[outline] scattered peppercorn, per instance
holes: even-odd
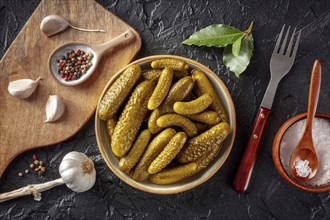
[[[35,165],[38,165],[39,163],[38,159],[37,161],[36,159],[34,162]]]
[[[29,172],[29,170],[26,169],[25,172],[27,175]]]
[[[43,166],[41,169],[42,172],[45,172],[46,170],[45,166],[44,168]]]
[[[19,171],[18,176],[22,177],[24,175],[22,174],[24,173],[20,172]]]
[[[32,163],[30,165],[31,170],[32,169],[36,166]]]
[[[40,169],[41,168],[35,168],[35,170],[37,173]]]
[[[75,80],[78,79],[93,65],[91,61],[93,57],[93,53],[87,53],[79,49],[76,52],[72,50],[66,53],[66,56],[62,56],[62,58],[58,60],[57,59],[58,73],[65,81]]]
[[[43,165],[43,161],[39,161],[39,165]]]

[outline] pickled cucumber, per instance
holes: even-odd
[[[214,90],[212,85],[205,74],[202,71],[198,70],[194,70],[192,74],[193,79],[195,80],[196,92],[197,93],[202,93],[200,94],[196,94],[199,95],[207,93],[211,95],[213,99],[213,101],[211,105],[210,104],[210,108],[218,113],[219,113],[220,117],[221,117],[222,121],[228,122],[228,118],[227,113],[225,109],[223,104],[218,96]]]
[[[228,135],[230,131],[230,127],[228,123],[224,122],[221,122],[213,127],[192,139],[188,141],[188,142],[181,152],[178,154],[177,158],[180,163],[185,163],[193,161],[207,154],[207,152],[211,151],[214,146],[214,145],[222,143]]]
[[[155,83],[157,83],[162,72],[162,70],[158,69],[150,69],[142,73],[142,78],[146,80],[149,80]]]
[[[196,99],[188,102],[175,102],[174,106],[173,107],[174,111],[179,114],[197,114],[205,110],[212,102],[212,95],[211,97],[208,93],[202,95]]]
[[[201,133],[209,129],[210,127],[210,125],[202,123],[194,122],[195,126],[197,127],[198,133]]]
[[[189,137],[193,137],[197,135],[198,133],[198,131],[196,127],[193,122],[183,116],[176,114],[167,114],[158,118],[156,122],[158,126],[164,128],[164,127],[175,126],[181,127],[186,133]]]
[[[110,119],[106,121],[106,126],[107,134],[109,139],[109,143],[111,143],[111,140],[115,127],[117,123],[116,119]]]
[[[177,59],[168,58],[164,59],[161,59],[152,61],[151,66],[153,68],[158,69],[162,69],[166,67],[168,67],[176,71],[180,71],[187,70],[189,69],[189,65],[184,61]]]
[[[151,134],[148,129],[144,129],[137,138],[129,152],[124,156],[120,159],[119,164],[119,169],[124,172],[128,173],[135,165],[137,163],[144,152],[148,144],[151,137]]]
[[[149,80],[155,83],[157,83],[160,77],[162,70],[158,69],[150,69],[148,70],[143,72],[142,74],[142,78],[145,80]],[[187,70],[183,70],[185,71],[174,71],[173,74],[173,79],[175,80],[179,80],[184,77],[189,75],[189,71]]]
[[[154,90],[149,100],[148,104],[148,108],[149,110],[153,110],[155,109],[162,103],[166,96],[169,91],[172,82],[173,74],[173,70],[169,68],[165,67],[162,72],[155,89]]]
[[[154,134],[158,133],[162,128],[158,126],[156,122],[157,120],[161,115],[160,111],[158,110],[160,109],[156,109],[152,111],[149,117],[148,122],[148,128],[151,133]]]
[[[166,168],[164,169],[160,172],[156,174],[150,176],[151,183],[152,182],[156,184],[169,184],[177,182],[194,174],[197,168],[197,164],[193,162],[187,164],[176,166],[177,167]]]
[[[170,163],[176,156],[182,148],[186,142],[187,140],[187,135],[183,132],[178,132],[170,141],[166,146],[164,149],[150,165],[148,169],[149,174],[154,174],[159,172],[160,171]]]
[[[175,130],[171,128],[167,128],[156,136],[149,144],[145,152],[137,164],[133,172],[132,178],[137,181],[142,181],[148,178],[149,176],[148,169],[153,160],[155,159],[170,141],[176,133],[176,131]]]
[[[161,113],[164,114],[169,113],[174,113],[173,106],[175,102],[184,100],[191,92],[193,88],[194,84],[194,81],[191,76],[186,76],[179,80],[171,87],[169,92],[166,98],[163,103],[159,108]]]
[[[128,96],[130,92],[141,75],[141,69],[139,65],[132,65],[127,68],[109,88],[102,98],[100,102],[98,110],[98,114],[99,118],[103,120],[107,120],[113,117],[124,102]]]
[[[153,134],[158,133],[162,128],[158,126],[156,122],[159,117],[165,114],[172,113],[174,112],[173,107],[173,106],[176,101],[180,101],[186,98],[191,92],[193,88],[194,82],[192,78],[193,77],[187,76],[185,77],[184,77],[178,81],[171,87],[169,92],[163,103],[156,109],[152,111],[148,120],[148,127],[149,131]]]
[[[197,97],[192,91],[184,100],[183,98],[183,101],[188,102],[188,101],[192,101],[198,98]]]
[[[217,124],[221,121],[221,117],[220,116],[217,112],[213,111],[205,111],[197,114],[185,115],[184,116],[191,120],[201,122],[207,124],[213,125]]]
[[[184,77],[189,75],[189,73],[188,69],[184,69],[183,71],[175,71],[173,72],[173,76],[174,80],[179,80]]]
[[[139,129],[148,110],[147,108],[147,104],[150,97],[154,88],[154,84],[150,81],[144,81],[138,85],[134,90],[121,114],[114,131],[111,142],[112,150],[116,156],[121,157],[130,149],[133,143]]]
[[[208,166],[218,154],[221,148],[222,144],[223,143],[215,143],[212,149],[205,154],[194,162],[197,164],[197,170],[196,168],[195,173],[200,172],[198,171],[202,170]]]

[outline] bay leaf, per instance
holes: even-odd
[[[182,42],[183,44],[190,45],[205,46],[212,47],[210,46],[220,47],[224,47],[228,45],[228,44],[232,44],[238,39],[243,36],[244,33],[237,29],[227,25],[221,24],[214,24],[200,30],[191,35],[189,38]]]
[[[239,77],[241,73],[245,71],[245,70],[249,64],[251,59],[254,47],[252,34],[248,34],[247,36],[242,39],[241,48],[239,53],[238,56],[234,56],[232,52],[232,45],[229,45],[225,47],[223,56],[223,60],[224,64],[230,71],[234,72],[237,77]]]
[[[233,55],[237,57],[240,51],[241,47],[242,40],[244,36],[243,36],[239,38],[233,43],[232,47],[232,51]]]

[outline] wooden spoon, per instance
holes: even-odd
[[[111,40],[102,44],[98,45],[90,45],[85,43],[79,42],[71,42],[60,46],[54,50],[51,54],[49,58],[49,68],[50,72],[55,79],[61,84],[67,86],[74,86],[82,83],[90,77],[96,68],[101,58],[105,52],[118,46],[127,43],[134,38],[134,33],[130,30],[123,33]],[[74,80],[66,81],[62,78],[58,72],[57,60],[61,59],[68,52],[72,50],[77,51],[78,49],[82,50],[87,53],[92,53],[93,57],[91,61],[93,65],[78,79]]]
[[[318,168],[318,160],[313,143],[312,136],[312,124],[316,111],[320,89],[321,77],[321,68],[320,61],[316,60],[313,67],[310,85],[308,104],[308,109],[305,130],[301,139],[296,147],[293,152],[290,159],[290,169],[292,176],[296,179],[300,181],[306,181],[312,179],[316,175]],[[297,159],[304,160],[309,160],[309,166],[312,171],[308,176],[304,177],[298,175],[295,166]]]

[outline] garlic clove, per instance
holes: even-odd
[[[35,80],[29,79],[22,79],[14,81],[9,83],[8,88],[8,92],[13,96],[22,99],[24,99],[32,95],[32,94],[35,90],[38,84],[38,81],[42,78],[40,77]]]
[[[63,99],[56,95],[50,95],[46,104],[46,118],[45,122],[53,122],[59,119],[63,114],[65,109],[65,105]]]
[[[74,26],[62,17],[57,15],[48,15],[50,16],[46,16],[42,21],[40,25],[40,29],[44,32],[47,37],[49,37],[63,31],[64,30],[69,26],[74,29],[81,31],[90,32],[101,32],[105,33],[105,30],[99,29],[87,29]]]
[[[40,29],[44,32],[47,37],[49,37],[60,32],[64,30],[69,26],[69,22],[60,16],[56,15],[48,15],[50,16],[46,16],[42,21],[40,25]]]

